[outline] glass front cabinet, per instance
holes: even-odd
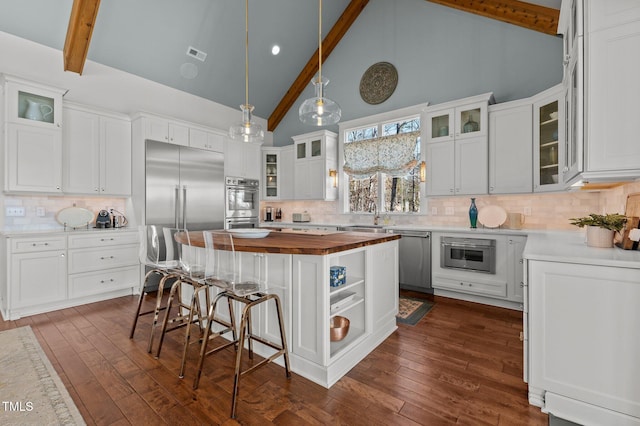
[[[6,121],[8,122],[33,126],[38,126],[44,128],[55,128],[60,129],[62,125],[62,100],[65,90],[42,85],[17,78],[11,76],[3,75],[3,83],[5,90],[6,101],[5,105],[6,109]]]
[[[562,85],[558,85],[535,96],[533,105],[534,121],[534,191],[539,192],[560,190],[564,188],[562,173],[566,163],[565,124],[565,92]]]
[[[271,150],[263,148],[262,157],[263,155],[263,175],[262,179],[263,189],[263,199],[279,199],[280,197],[279,185],[280,165],[280,154],[279,149]]]

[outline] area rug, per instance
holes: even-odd
[[[3,426],[10,425],[85,425],[82,417],[55,370],[42,349],[30,326],[26,326],[0,332],[0,422]]]
[[[417,324],[429,311],[433,306],[433,302],[421,299],[411,298],[403,296],[399,296],[399,310],[396,317],[398,323],[413,325]]]

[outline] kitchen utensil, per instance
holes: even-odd
[[[93,220],[94,216],[93,212],[89,210],[83,208],[75,207],[69,207],[61,210],[56,214],[56,219],[58,223],[66,227],[75,228],[85,227]]]
[[[254,239],[267,237],[272,230],[267,229],[257,228],[238,228],[236,229],[229,229],[228,232],[232,234],[236,238],[252,238]]]
[[[96,228],[107,228],[111,227],[111,216],[108,210],[100,210],[97,215],[96,218]]]
[[[504,224],[507,218],[507,213],[501,206],[491,205],[480,208],[478,214],[478,221],[484,226],[488,228],[496,228]]]
[[[330,319],[330,341],[340,341],[344,339],[347,335],[349,330],[349,326],[350,322],[348,318],[340,316],[335,316]]]
[[[520,213],[515,213],[512,212],[508,213],[507,225],[509,229],[522,229],[522,226],[524,222],[524,216]]]
[[[24,117],[31,120],[42,121],[49,115],[53,112],[53,108],[51,106],[39,103],[29,99],[26,99],[27,104],[27,108],[25,112]]]

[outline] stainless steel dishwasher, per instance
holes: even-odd
[[[428,231],[423,231],[394,229],[392,233],[401,235],[402,237],[399,241],[399,282],[400,288],[428,293],[433,293],[433,289],[431,283],[431,233]]]

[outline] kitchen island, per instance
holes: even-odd
[[[330,387],[397,329],[396,316],[398,308],[398,235],[331,231],[314,233],[273,231],[265,239],[234,238],[234,246],[239,258],[241,276],[258,274],[266,280],[270,292],[278,294],[282,302],[292,371],[325,387]],[[268,303],[252,321],[252,326],[263,338],[279,342],[277,315],[273,306]],[[342,341],[330,341],[329,326],[330,318],[337,315],[347,317],[350,321],[349,332]],[[330,270],[331,266],[343,266],[346,272],[346,283],[337,287],[330,287]],[[204,247],[202,233],[190,232],[191,245]],[[254,350],[265,357],[273,350],[256,342]],[[229,314],[225,306],[220,306],[218,314],[223,318]],[[337,303],[338,299],[349,299],[345,302]]]

